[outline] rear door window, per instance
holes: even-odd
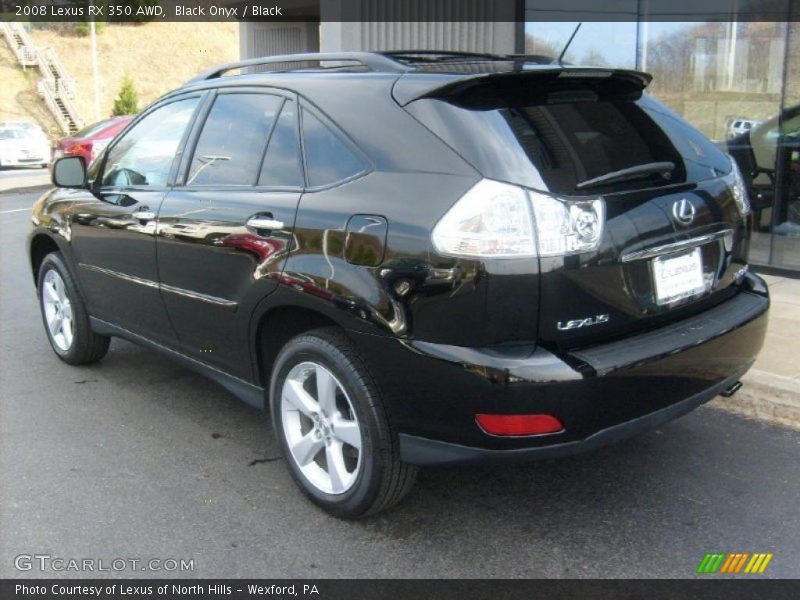
[[[353,177],[362,173],[367,170],[367,165],[350,143],[346,142],[342,137],[309,110],[302,108],[302,119],[303,145],[309,187],[321,187],[331,185]]]
[[[258,177],[260,165],[270,133],[283,103],[283,97],[269,94],[243,93],[221,94],[216,98],[197,142],[191,162],[186,186],[230,185],[255,186]]]
[[[302,164],[298,136],[296,103],[288,99],[284,104],[268,142],[267,150],[263,162],[258,183],[262,186],[279,187],[303,187],[303,181]]]

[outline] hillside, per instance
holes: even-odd
[[[123,78],[127,73],[133,78],[139,97],[140,109],[161,95],[180,85],[205,68],[215,64],[237,60],[239,56],[238,23],[150,23],[142,25],[108,25],[97,37],[100,75],[101,119],[109,116]],[[48,29],[35,28],[31,32],[32,41],[40,48],[55,47],[68,73],[76,79],[77,91],[75,103],[87,124],[95,121],[90,47],[90,39]],[[50,128],[53,123],[41,123],[47,119],[35,114],[30,102],[11,101],[16,97],[35,94],[35,78],[28,77],[17,67],[12,68],[8,63],[13,56],[1,40],[3,48],[0,57],[0,73],[3,83],[0,99],[0,119],[18,117],[20,112]],[[42,102],[34,102],[43,111]]]
[[[36,83],[39,78],[38,69],[28,69],[24,71],[19,67],[13,54],[6,43],[0,38],[0,95],[0,121],[7,120],[29,119],[37,123],[45,130],[52,133],[57,132],[57,124],[45,107],[36,90]]]

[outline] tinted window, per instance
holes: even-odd
[[[179,144],[199,100],[198,98],[191,98],[170,103],[153,111],[136,124],[108,153],[102,181],[103,185],[120,186],[165,186]]]
[[[706,178],[713,175],[707,164],[730,168],[723,154],[704,137],[679,119],[675,120],[667,112],[653,113],[661,108],[651,101],[598,96],[590,91],[584,93],[577,90],[559,96],[554,95],[535,100],[510,93],[501,97],[481,97],[478,105],[458,104],[438,99],[423,99],[411,103],[408,109],[429,128],[487,177],[566,195],[587,194],[577,184],[606,174],[647,163],[672,162],[676,166],[669,181],[658,173],[639,179],[593,187],[591,192],[631,189],[686,180],[687,176]]]
[[[365,164],[349,145],[311,113],[303,109],[303,138],[307,172],[310,186],[315,187],[327,185],[338,182],[363,172],[366,168]]]
[[[259,166],[271,130],[283,101],[282,97],[266,94],[223,94],[217,97],[204,125],[192,159],[187,185],[191,186],[206,185],[255,185]]]
[[[270,137],[259,180],[259,185],[282,187],[302,187],[303,179],[299,143],[297,135],[296,112],[295,102],[286,101]]]

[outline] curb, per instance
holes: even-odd
[[[709,407],[725,410],[748,417],[800,430],[800,379],[795,379],[756,369],[751,369],[742,379],[743,387],[731,398],[718,397],[709,403]]]

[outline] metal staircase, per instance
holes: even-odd
[[[35,46],[27,32],[20,23],[12,22],[0,22],[0,29],[3,35],[22,68],[37,66],[42,76],[37,85],[37,90],[64,133],[71,134],[79,130],[83,125],[83,120],[72,102],[75,91],[75,80],[69,76],[59,59],[57,53],[51,48],[40,50]]]

